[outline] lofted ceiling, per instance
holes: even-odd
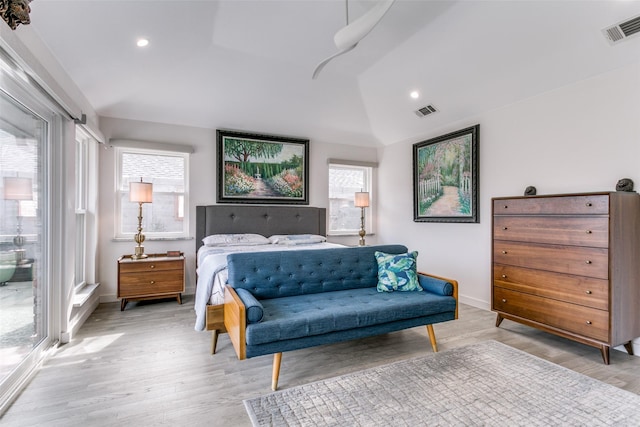
[[[453,122],[640,61],[640,35],[611,46],[605,38],[601,29],[640,14],[640,1],[526,1],[465,1],[397,0],[375,29],[352,51],[331,61],[315,81],[311,75],[319,62],[337,51],[332,36],[346,24],[345,0],[241,0],[199,1],[33,0],[30,29],[42,39],[100,116],[211,128],[225,128],[302,137],[324,142],[377,146],[410,140],[415,141]],[[350,0],[350,21],[365,13],[376,2]],[[419,118],[414,111],[431,103],[439,112]],[[147,37],[151,43],[143,49],[134,44],[139,37]],[[408,96],[415,89],[421,94],[417,100]]]

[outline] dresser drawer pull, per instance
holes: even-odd
[[[155,281],[151,280],[153,281],[150,281],[150,284],[155,284]]]
[[[501,229],[505,230],[508,230],[508,227],[504,227]]]
[[[507,254],[507,251],[504,251],[503,249],[502,254]]]
[[[506,209],[508,208],[508,205],[505,205],[503,206],[505,210]]]
[[[592,234],[592,231],[590,230],[586,230],[586,234]]]
[[[591,325],[593,323],[591,321],[587,320],[586,323],[587,325]]]
[[[501,277],[506,279],[507,277],[507,275],[506,274],[502,274],[502,276]]]
[[[592,261],[588,260],[586,260],[585,263],[588,264],[592,264]]]
[[[152,264],[151,266],[150,264],[150,269],[154,269],[155,267],[156,266]]]
[[[591,207],[592,205],[592,203],[591,202],[587,202],[586,205],[587,207]]]
[[[502,303],[506,303],[508,301],[506,299],[502,299]]]
[[[586,294],[591,295],[592,293],[592,291],[591,290],[587,290],[586,293]]]

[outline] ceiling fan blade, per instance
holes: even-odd
[[[318,64],[313,74],[312,79],[316,79],[319,74],[327,63],[334,58],[343,54],[355,48],[360,41],[372,30],[387,12],[395,0],[382,0],[363,15],[337,32],[334,37],[334,44],[338,47],[339,52],[327,58]]]
[[[330,61],[336,57],[348,52],[353,49],[357,46],[357,43],[351,46],[350,46],[345,49],[338,52],[325,59],[318,64],[313,74],[312,79],[316,79],[319,74],[326,64]]]
[[[334,42],[338,49],[342,50],[349,46],[353,46],[353,47],[367,35],[377,24],[391,7],[395,0],[382,0],[363,15],[337,32],[334,37]]]

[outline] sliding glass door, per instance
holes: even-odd
[[[47,230],[50,223],[47,195],[47,152],[51,124],[36,105],[27,97],[20,101],[0,85],[0,294],[0,396],[4,399],[23,382],[51,344],[49,321],[50,317],[49,308],[50,288],[47,257]]]

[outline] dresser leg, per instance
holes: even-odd
[[[600,348],[603,360],[606,365],[609,365],[610,363],[609,356],[610,358],[610,350],[609,346],[603,345]]]
[[[177,297],[176,297],[179,304],[182,304],[181,298],[181,294],[177,294]]]
[[[495,326],[498,327],[499,327],[502,322],[505,319],[499,314],[497,314]]]
[[[628,342],[624,344],[624,346],[629,355],[634,355],[633,344],[632,346],[632,341],[628,341]]]
[[[121,301],[121,311],[125,311],[124,310],[127,304],[127,301],[124,297]]]

